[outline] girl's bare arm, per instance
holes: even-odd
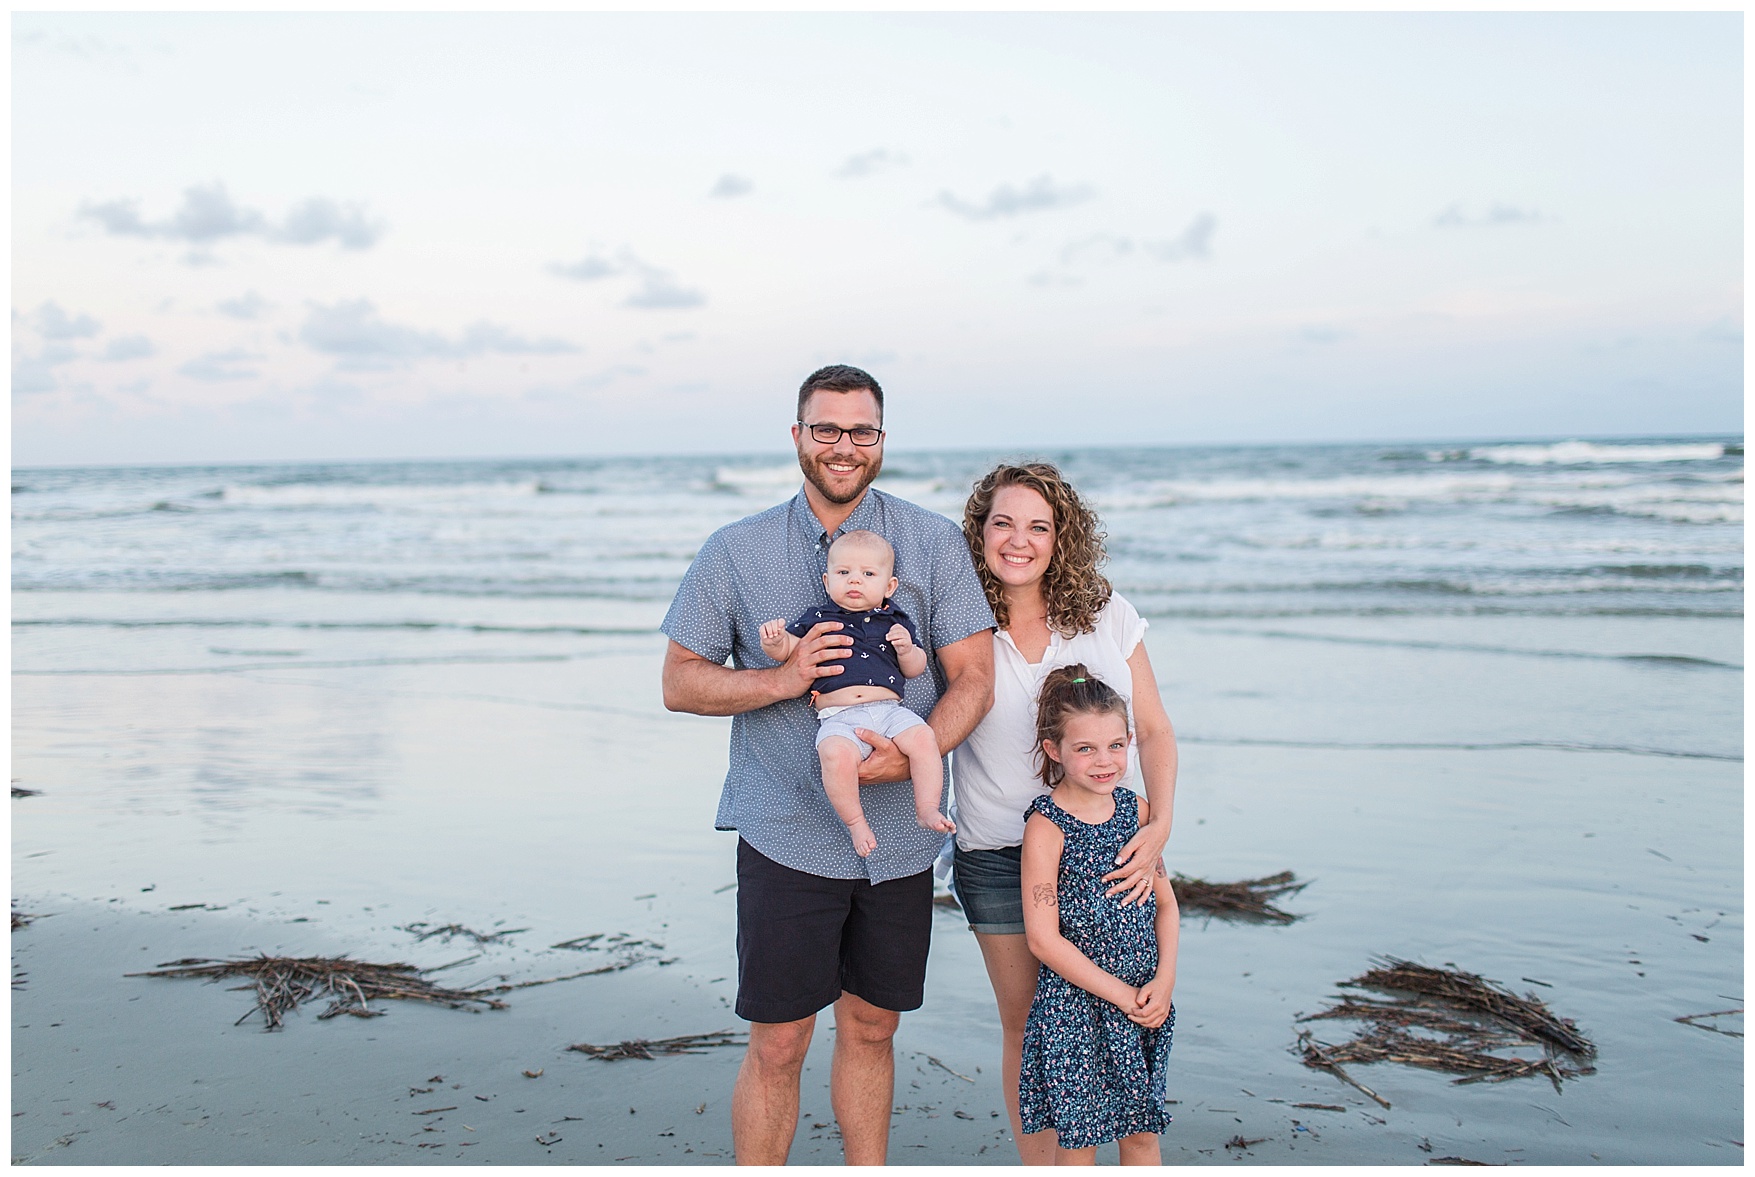
[[[1060,933],[1058,910],[1058,874],[1065,836],[1051,820],[1032,812],[1026,824],[1021,861],[1026,943],[1034,956],[1072,984],[1125,1010],[1134,1008],[1136,989],[1100,968]]]

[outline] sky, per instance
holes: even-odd
[[[524,14],[15,13],[12,17],[12,450],[18,466],[763,451],[784,448],[797,384],[819,364],[864,366],[885,386],[891,449],[1717,433],[1742,431],[1742,14],[1484,13]]]

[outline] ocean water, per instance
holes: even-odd
[[[725,1103],[735,1059],[702,1056],[604,1072],[563,1045],[723,1029],[734,970],[732,837],[711,831],[728,721],[666,713],[657,692],[664,607],[697,546],[715,527],[792,495],[800,475],[783,455],[14,471],[13,482],[13,777],[42,795],[13,801],[13,896],[50,919],[14,936],[15,964],[34,980],[14,996],[14,1153],[57,1163],[219,1162],[297,1156],[310,1163],[601,1162],[597,1142],[644,1162],[723,1163]],[[1311,881],[1286,928],[1183,921],[1171,1163],[1418,1163],[1446,1155],[1515,1163],[1741,1163],[1743,1040],[1672,1020],[1742,1006],[1742,439],[1688,438],[890,455],[881,486],[957,518],[970,481],[1003,457],[1056,460],[1103,514],[1115,583],[1152,621],[1146,642],[1182,749],[1171,866],[1220,880],[1291,870]],[[1599,1042],[1598,1073],[1554,1090],[1535,1081],[1453,1088],[1445,1076],[1382,1064],[1354,1071],[1396,1106],[1382,1110],[1289,1054],[1298,1024],[1380,952],[1451,963],[1539,994]],[[240,994],[122,978],[139,961],[279,950],[446,964],[462,951],[415,942],[405,928],[419,921],[531,930],[475,967],[519,980],[578,967],[548,945],[599,931],[660,940],[677,963],[527,991],[499,1021],[397,1006],[380,1022],[298,1020],[282,1037],[229,1028]],[[937,915],[926,1006],[904,1018],[893,1160],[1008,1164],[997,1085],[997,1022],[973,937],[949,911]],[[439,1071],[486,1091],[544,1065],[556,1081],[517,1088],[544,1123],[586,1116],[553,1151],[535,1146],[520,1114],[458,1149],[418,1153],[353,1130],[308,1133],[324,1084],[259,1089],[246,1079],[284,1066],[346,1073],[348,1107],[401,1124],[409,1083]],[[827,1119],[825,1033],[806,1075],[807,1124]],[[180,1035],[163,1044],[112,1012],[151,1009]],[[803,1128],[794,1159],[834,1161],[833,1135]],[[684,1130],[672,1138],[647,1119],[667,1099]],[[238,1081],[168,1106],[161,1090],[209,1091],[221,1073]],[[256,1114],[268,1102],[288,1109],[282,1129]]]
[[[878,485],[956,518],[972,481],[1001,458],[1044,457],[1059,463],[1106,519],[1113,581],[1148,615],[1195,617],[1434,613],[1739,615],[1742,589],[1743,456],[1740,438],[1531,444],[1255,447],[891,455]],[[427,598],[422,618],[446,612],[442,598],[554,598],[605,603],[603,618],[644,616],[667,599],[702,539],[719,525],[792,495],[800,479],[790,457],[696,457],[15,471],[12,491],[14,593],[162,592],[301,588],[327,594]]]

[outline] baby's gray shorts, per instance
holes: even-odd
[[[819,725],[816,741],[818,747],[828,737],[839,736],[851,741],[859,747],[862,760],[869,757],[874,747],[857,737],[855,727],[871,730],[891,739],[910,728],[926,723],[923,719],[894,700],[881,700],[844,706],[835,706],[821,709],[818,713]]]

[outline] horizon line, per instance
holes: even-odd
[[[909,446],[896,451],[902,454],[1025,454],[1106,451],[1226,449],[1329,448],[1361,446],[1455,446],[1493,444],[1556,444],[1568,441],[1621,443],[1636,441],[1658,442],[1719,441],[1740,447],[1745,435],[1740,431],[1689,431],[1669,433],[1541,434],[1486,434],[1465,436],[1419,437],[1405,436],[1316,441],[1303,440],[1172,442],[1127,445],[1114,443],[977,446]],[[407,465],[453,463],[604,461],[673,458],[793,457],[793,452],[779,447],[769,450],[698,450],[606,453],[492,454],[410,457],[303,458],[72,463],[9,466],[12,472],[70,470],[128,470],[339,465]]]

